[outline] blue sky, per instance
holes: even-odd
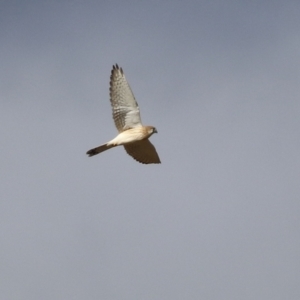
[[[0,85],[1,152],[0,227],[1,247],[0,270],[1,292],[3,299],[215,299],[298,299],[300,270],[299,250],[300,140],[300,83],[300,26],[298,1],[146,1],[3,1],[0,8],[0,50],[1,56]],[[123,69],[139,104],[143,123],[155,126],[159,134],[150,137],[162,160],[162,165],[143,165],[136,162],[120,147],[91,158],[86,157],[86,151],[111,139],[116,135],[109,100],[109,76],[113,63],[118,63]]]

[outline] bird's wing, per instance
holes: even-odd
[[[113,113],[113,118],[116,126],[119,132],[141,125],[141,120],[140,115],[139,108],[131,89],[125,77],[123,70],[116,64],[113,68],[111,72],[110,83],[110,99],[112,107]]]
[[[153,144],[147,139],[143,140],[128,144],[125,144],[124,147],[127,153],[131,156],[137,161],[144,164],[150,164],[154,163],[156,164],[161,163],[160,159]]]

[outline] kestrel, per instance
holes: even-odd
[[[144,164],[161,163],[155,148],[149,140],[149,137],[153,134],[158,132],[154,126],[142,126],[139,108],[131,89],[125,77],[123,70],[116,63],[112,69],[110,79],[110,100],[113,112],[113,118],[119,134],[113,139],[107,143],[90,150],[87,153],[90,157],[117,146],[124,146],[127,153],[137,161]]]

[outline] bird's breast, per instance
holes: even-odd
[[[132,128],[120,133],[117,137],[108,143],[108,144],[119,145],[123,145],[128,143],[132,143],[132,142],[141,140],[149,137],[149,134],[147,129],[141,126],[133,128]]]

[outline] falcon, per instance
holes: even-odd
[[[137,161],[143,164],[157,164],[161,163],[160,159],[153,144],[149,140],[150,136],[158,131],[152,126],[142,126],[139,108],[132,91],[126,79],[122,68],[115,64],[112,69],[110,79],[110,100],[112,108],[115,125],[119,133],[116,137],[107,143],[87,151],[87,155],[92,156],[96,155],[117,146],[124,146],[126,152]]]

